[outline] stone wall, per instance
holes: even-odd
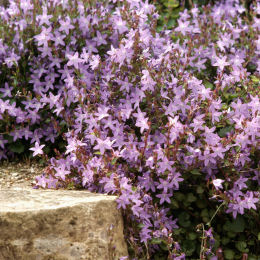
[[[0,190],[0,259],[3,260],[89,260],[116,260],[123,256],[128,255],[123,233],[123,222],[121,213],[117,208],[116,197],[99,194],[95,194],[85,191],[53,190],[19,190],[12,189],[8,190]]]

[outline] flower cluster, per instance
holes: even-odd
[[[129,225],[128,235],[133,243],[137,239],[145,245],[151,255],[158,246],[149,243],[153,238],[166,241],[170,258],[175,259],[185,258],[174,238],[174,230],[178,225],[171,208],[172,198],[181,185],[187,185],[193,177],[192,171],[198,175],[212,197],[227,204],[226,212],[235,216],[251,209],[256,209],[259,198],[256,188],[259,184],[259,154],[260,120],[259,79],[260,71],[259,4],[252,7],[250,20],[246,16],[246,11],[236,0],[223,2],[213,7],[207,6],[202,12],[197,7],[181,13],[177,26],[171,30],[156,31],[157,14],[154,6],[145,1],[129,0],[113,1],[103,4],[77,0],[73,1],[58,0],[40,1],[11,1],[8,8],[0,7],[0,30],[10,30],[8,38],[0,31],[0,84],[0,126],[2,130],[0,137],[0,157],[5,158],[10,152],[6,146],[11,137],[13,142],[21,139],[30,140],[34,157],[39,154],[48,159],[43,147],[62,138],[66,143],[65,151],[48,160],[49,165],[44,174],[36,178],[38,187],[58,188],[72,185],[97,192],[117,195],[118,208],[122,208]]]

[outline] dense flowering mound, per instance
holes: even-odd
[[[260,49],[259,24],[260,4],[252,6],[250,14],[236,1],[227,1],[213,7],[207,6],[202,10],[195,7],[189,12],[185,10],[180,16],[177,28],[156,32],[158,15],[153,5],[139,0],[111,1],[101,4],[90,1],[35,1],[10,1],[10,7],[0,9],[0,68],[0,129],[0,155],[3,159],[15,152],[23,152],[24,146],[20,140],[31,140],[33,156],[41,155],[50,163],[43,175],[37,178],[37,186],[52,188],[67,187],[85,188],[91,191],[117,195],[118,208],[122,208],[125,216],[128,241],[134,249],[136,258],[146,254],[147,259],[156,255],[156,251],[165,250],[170,259],[184,259],[174,233],[179,224],[174,211],[178,190],[187,190],[195,186],[198,194],[203,194],[220,205],[235,218],[242,214],[256,210],[259,199],[259,164],[260,106],[259,97]],[[203,233],[200,257],[215,255],[211,251],[213,244],[211,221],[215,216],[214,211],[206,219],[210,228],[206,231],[203,224],[199,225]],[[49,159],[47,155],[53,142],[57,156]],[[58,149],[58,143],[62,138],[66,144],[64,151]],[[185,227],[185,217],[179,220]],[[193,203],[193,196],[189,194],[189,201]],[[188,256],[196,253],[194,248]]]

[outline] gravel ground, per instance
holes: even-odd
[[[13,162],[3,161],[5,162],[0,162],[0,189],[13,188],[18,189],[31,188],[34,186],[35,182],[35,178],[36,176],[41,174],[43,171],[45,167],[36,162]]]

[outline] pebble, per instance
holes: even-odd
[[[36,176],[41,174],[43,171],[44,167],[40,165],[37,164],[31,165],[27,163],[23,162],[1,162],[0,165],[0,189],[3,188],[14,188],[18,187],[22,188],[31,187],[36,184],[35,179]]]

